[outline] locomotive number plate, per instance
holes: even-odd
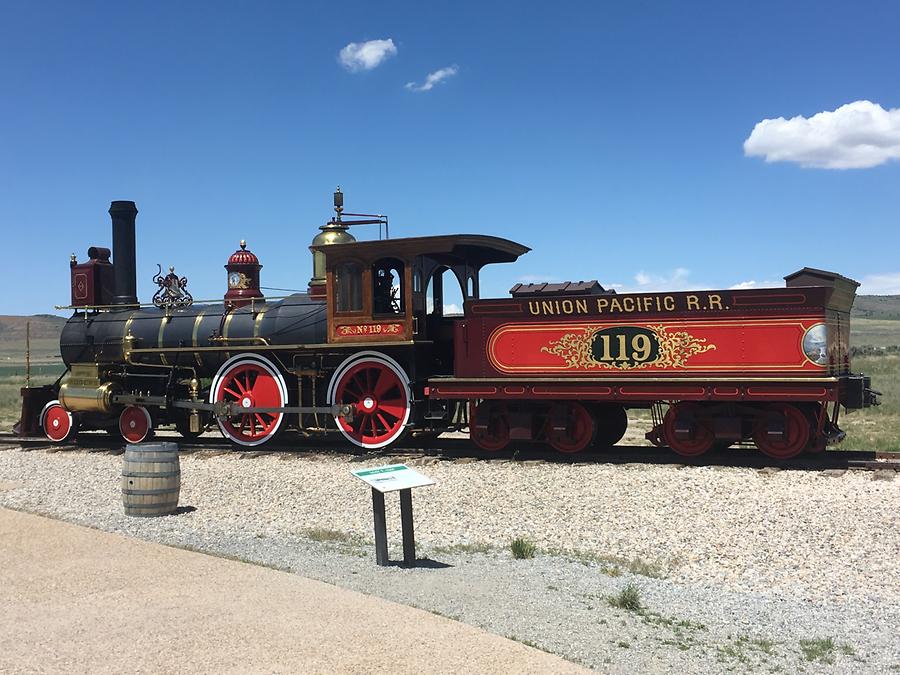
[[[375,323],[371,324],[347,325],[340,325],[336,327],[336,334],[341,337],[354,336],[385,335],[396,335],[402,333],[404,326],[400,323]]]

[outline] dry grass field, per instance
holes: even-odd
[[[871,375],[873,389],[882,393],[880,406],[842,415],[841,427],[847,432],[847,438],[842,446],[846,448],[900,452],[900,353],[873,356],[855,357],[851,363],[853,371]],[[851,344],[855,347],[869,346],[883,348],[900,345],[900,320],[852,319],[851,324]]]
[[[872,376],[872,388],[882,393],[880,406],[842,415],[840,425],[847,433],[847,438],[841,446],[845,448],[900,452],[900,355],[858,357],[853,360],[853,370]]]
[[[841,425],[847,433],[847,438],[841,446],[846,448],[900,452],[900,353],[855,357],[852,361],[853,371],[871,375],[874,389],[882,392],[881,406],[843,415]],[[2,330],[4,322],[0,321],[0,416],[0,430],[8,431],[18,418],[20,405],[19,390],[24,384],[24,329],[10,327],[11,319],[18,319],[21,325],[23,317],[0,317],[5,320],[6,330]],[[58,317],[48,318],[37,317],[38,328],[33,327],[32,354],[32,383],[36,385],[53,382],[63,370],[58,355],[58,331],[62,324]],[[856,319],[852,324],[851,343],[858,347],[866,345],[881,348],[900,345],[900,320]],[[647,415],[635,414],[635,433],[648,426]],[[642,442],[642,431],[626,438],[626,442]]]
[[[19,418],[21,403],[19,389],[25,385],[25,363],[26,323],[30,324],[31,366],[31,384],[35,386],[54,382],[63,371],[59,350],[59,336],[66,319],[55,315],[16,316],[0,315],[0,431],[9,431]]]

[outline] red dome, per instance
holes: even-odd
[[[228,265],[259,265],[259,261],[256,255],[246,249],[246,242],[241,240],[240,245],[240,249],[234,252],[230,257],[228,261]]]

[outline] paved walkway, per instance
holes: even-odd
[[[426,612],[279,571],[149,543],[28,514],[0,509],[0,672],[99,672],[434,673],[583,673],[588,671],[544,652]]]

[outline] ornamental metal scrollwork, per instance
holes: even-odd
[[[193,304],[193,297],[186,289],[188,281],[187,277],[179,277],[174,271],[174,267],[170,267],[168,275],[162,276],[162,266],[158,264],[159,271],[152,279],[159,287],[152,299],[154,305],[161,308],[186,308]]]
[[[714,344],[707,344],[706,338],[698,338],[683,330],[669,332],[668,327],[660,324],[647,326],[651,330],[639,329],[634,334],[642,333],[647,335],[650,331],[657,342],[654,349],[648,342],[645,349],[639,349],[645,345],[637,337],[638,342],[629,342],[627,346],[623,338],[622,346],[629,350],[630,356],[621,355],[611,356],[601,348],[599,352],[608,356],[598,359],[598,339],[605,334],[609,335],[610,328],[596,327],[587,327],[580,333],[568,333],[556,340],[551,341],[548,346],[541,347],[541,351],[558,356],[565,360],[567,367],[573,369],[595,369],[628,370],[647,368],[684,368],[687,362],[692,356],[717,349]],[[644,354],[652,357],[645,360],[638,358]],[[607,342],[604,346],[608,348],[612,342]],[[632,345],[637,345],[638,349],[633,350]]]

